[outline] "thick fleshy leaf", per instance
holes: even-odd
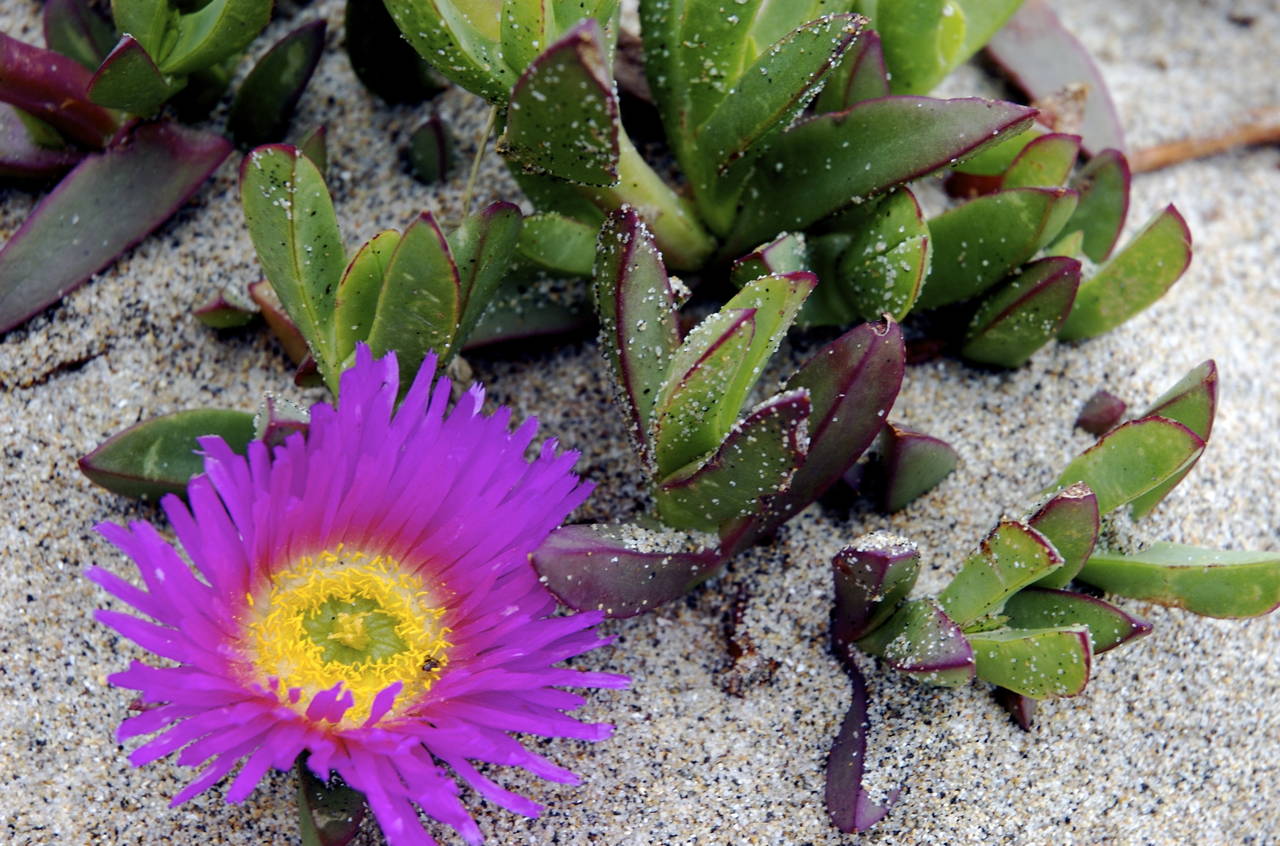
[[[89,98],[99,105],[146,117],[154,114],[164,102],[186,85],[186,77],[163,74],[137,40],[126,33],[96,71],[87,90]]]
[[[113,136],[120,125],[114,114],[90,101],[87,92],[92,75],[84,67],[55,52],[29,45],[0,32],[0,102],[6,102],[52,125],[70,138],[91,149],[99,149]]]
[[[937,170],[1029,125],[1035,111],[1014,104],[977,99],[940,100],[920,97],[890,97],[859,103],[844,111],[817,115],[801,121],[774,138],[743,193],[743,206],[725,252],[736,255],[782,231],[802,229],[857,200]]]
[[[594,18],[605,29],[606,64],[612,67],[612,49],[616,31],[615,17],[619,9],[619,0],[540,0],[534,3],[523,0],[499,0],[494,6],[501,6],[501,25],[502,59],[513,68],[523,69],[535,61],[545,46],[559,40],[571,26],[584,19]],[[491,14],[500,14],[496,8]]]
[[[445,83],[404,39],[381,0],[347,0],[344,15],[345,45],[353,70],[366,87],[389,104],[416,104],[436,96],[446,87]]]
[[[357,343],[368,338],[377,311],[378,301],[391,259],[400,243],[401,234],[394,230],[385,230],[372,238],[360,247],[347,266],[338,287],[333,321],[335,344],[335,359],[344,363],[353,355]]]
[[[1068,86],[1083,85],[1087,92],[1081,133],[1086,151],[1096,152],[1106,148],[1124,149],[1123,132],[1119,118],[1103,78],[1082,44],[1066,30],[1045,0],[1026,0],[1007,24],[990,38],[986,53],[1000,66],[1016,85],[1033,98],[1047,97]]]
[[[1079,155],[1081,140],[1079,136],[1060,133],[1049,133],[1036,138],[1024,147],[1004,174],[1001,181],[1001,188],[1042,187],[1060,187],[1066,182]]]
[[[609,617],[629,617],[644,613],[685,594],[694,587],[719,572],[726,558],[711,535],[705,548],[689,543],[689,537],[678,532],[656,533],[630,526],[596,524],[565,526],[553,532],[529,558],[543,583],[565,604],[577,610],[601,610]]]
[[[1100,515],[1105,515],[1117,508],[1140,497],[1191,466],[1203,451],[1205,443],[1195,432],[1178,422],[1157,416],[1151,416],[1123,424],[1110,432],[1072,461],[1059,477],[1054,486],[1064,486],[1083,481],[1096,493]]]
[[[193,316],[203,324],[215,329],[225,329],[242,327],[259,317],[259,307],[247,296],[237,291],[231,286],[227,286],[209,302],[193,311]]]
[[[972,361],[1012,368],[1020,367],[1038,350],[1054,338],[1071,310],[1080,281],[1081,264],[1073,258],[1048,257],[1028,265],[1012,280],[982,302],[972,318],[961,354]]]
[[[544,269],[576,276],[591,276],[596,256],[600,229],[555,212],[533,214],[525,218],[518,242],[518,252],[521,257]]]
[[[0,252],[0,332],[7,331],[70,292],[168,219],[195,191],[230,152],[230,145],[219,136],[164,123],[139,125],[126,140],[103,153],[88,156],[41,201]]]
[[[941,439],[888,422],[881,435],[885,478],[884,509],[889,512],[899,511],[920,496],[932,489],[957,467],[959,457],[955,449]]]
[[[762,506],[761,499],[784,489],[804,457],[806,449],[805,428],[811,411],[807,391],[793,391],[776,396],[764,402],[731,429],[724,441],[713,454],[663,479],[654,492],[658,513],[664,524],[676,528],[714,532],[725,522],[758,513]]]
[[[1254,552],[1206,549],[1171,543],[1158,543],[1135,556],[1100,551],[1091,557],[1077,578],[1110,593],[1159,604],[1183,608],[1201,615],[1224,618],[1243,618],[1263,615],[1280,606],[1280,551]]]
[[[801,233],[782,233],[778,237],[748,254],[734,261],[730,271],[731,280],[736,288],[741,288],[754,279],[769,275],[811,270],[807,257],[805,236]]]
[[[787,383],[786,390],[807,389],[811,405],[808,457],[793,477],[788,491],[770,501],[762,531],[771,531],[823,495],[866,450],[881,429],[900,388],[904,370],[905,350],[900,327],[892,321],[857,326],[818,351]]]
[[[272,4],[271,0],[211,0],[195,12],[179,15],[173,26],[174,36],[166,41],[167,48],[159,64],[166,74],[187,74],[212,66],[240,52],[265,28],[270,19]]]
[[[994,177],[994,182],[980,184],[991,186],[987,189],[976,193],[986,193],[999,187],[999,180],[1026,146],[1048,132],[1038,123],[1032,123],[1017,133],[1008,135],[997,144],[990,145],[963,161],[956,164],[952,169],[956,173],[980,177]]]
[[[386,7],[400,31],[421,57],[439,72],[459,85],[493,103],[505,103],[520,69],[512,69],[505,60],[501,43],[501,18],[498,0],[490,0],[477,8],[472,5],[473,0],[387,0]]]
[[[1073,579],[1095,548],[1100,528],[1100,517],[1096,495],[1085,483],[1077,482],[1060,491],[1027,520],[1028,524],[1047,539],[1063,558],[1062,566],[1037,580],[1034,585],[1044,588],[1063,588]]]
[[[620,134],[619,110],[606,60],[606,49],[599,23],[589,19],[574,28],[530,65],[512,90],[506,130],[498,148],[524,169],[587,185],[604,186],[615,184],[619,180]]]
[[[44,7],[42,21],[45,45],[48,49],[73,59],[90,71],[95,71],[118,41],[118,36],[112,24],[85,0],[48,0]]]
[[[459,279],[461,308],[455,332],[455,345],[466,339],[494,298],[510,267],[522,227],[522,215],[518,207],[509,202],[496,202],[467,217],[447,239]]]
[[[1035,714],[1038,708],[1038,700],[1001,687],[996,687],[994,692],[997,702],[1008,711],[1016,723],[1025,731],[1032,731]]]
[[[334,351],[332,323],[336,291],[345,267],[345,252],[329,192],[318,168],[296,148],[287,145],[268,145],[251,151],[241,164],[241,198],[249,231],[262,268],[289,316],[304,335],[327,384],[336,390],[338,361]]]
[[[1089,629],[1092,654],[1100,654],[1151,632],[1151,624],[1097,598],[1069,591],[1030,587],[1017,593],[1006,602],[1003,612],[1008,618],[1008,627],[1015,629],[1035,629],[1085,625]]]
[[[248,292],[252,302],[258,309],[268,327],[289,359],[302,370],[315,371],[317,366],[312,356],[305,336],[284,308],[275,290],[267,280],[261,280],[248,286]]]
[[[1104,389],[1099,389],[1087,400],[1077,417],[1074,425],[1096,436],[1101,436],[1114,427],[1122,418],[1127,407],[1125,402]]]
[[[256,63],[237,91],[227,119],[227,128],[238,147],[247,148],[283,140],[295,109],[317,65],[325,42],[326,24],[324,20],[315,20],[293,30],[278,41]]]
[[[327,173],[328,163],[327,127],[322,124],[309,130],[300,137],[296,145],[302,154],[309,158],[323,177]]]
[[[837,656],[850,668],[847,650],[855,641],[867,636],[887,620],[911,591],[919,571],[919,553],[915,546],[904,538],[885,532],[876,532],[859,538],[854,544],[841,550],[832,560],[835,602],[832,617],[832,640]]]
[[[1127,160],[1123,154],[1113,149],[1106,149],[1091,158],[1071,183],[1071,187],[1079,192],[1080,198],[1075,212],[1064,228],[1066,232],[1079,231],[1084,234],[1083,253],[1096,263],[1101,263],[1109,257],[1121,233],[1129,206],[1131,171]]]
[[[1082,692],[1089,679],[1092,661],[1089,628],[1083,625],[1032,629],[1005,629],[968,634],[976,663],[978,677],[1019,694],[1037,699],[1074,696]]]
[[[872,26],[882,34],[891,85],[895,93],[926,93],[956,67],[980,49],[1017,9],[1022,0],[915,0],[908,2],[861,0],[855,7],[872,18]]]
[[[34,119],[7,104],[0,103],[0,177],[10,177],[40,180],[53,178],[66,172],[83,159],[84,154],[68,148],[54,149],[43,146],[40,135],[33,133],[30,124]]]
[[[948,616],[938,602],[931,598],[907,601],[883,624],[857,643],[859,649],[883,657],[889,665],[923,683],[953,687],[961,685],[972,679],[975,673],[974,652],[960,626]]]
[[[933,308],[971,298],[986,290],[1030,258],[1058,234],[1076,207],[1077,197],[1074,191],[1056,188],[1020,188],[1002,191],[978,198],[945,212],[929,221],[933,252],[929,273],[917,302],[917,308]]]
[[[118,31],[122,33],[129,33],[153,56],[162,56],[166,47],[165,43],[171,35],[179,13],[175,6],[167,0],[111,0],[111,13]]]
[[[254,417],[254,438],[262,441],[271,447],[283,445],[290,435],[299,432],[306,433],[309,429],[310,415],[306,408],[290,401],[267,394]]]
[[[1093,337],[1111,330],[1154,303],[1179,279],[1190,263],[1192,254],[1191,235],[1181,215],[1171,204],[1154,217],[1135,238],[1080,286],[1075,306],[1060,334],[1062,340],[1075,340]]]
[[[569,285],[563,280],[534,273],[514,275],[508,278],[464,343],[464,350],[547,337],[574,334],[584,334],[593,326],[592,311],[587,292],[575,279]]]
[[[1216,408],[1218,378],[1216,364],[1213,360],[1208,360],[1194,368],[1157,400],[1144,416],[1158,415],[1181,423],[1193,431],[1207,443],[1211,434]],[[1180,472],[1150,491],[1135,499],[1131,505],[1133,517],[1140,518],[1151,512],[1194,467],[1194,462]]]
[[[861,101],[880,98],[891,94],[880,35],[872,29],[861,32],[830,74],[815,104],[816,111],[820,113],[840,111],[848,108]]]
[[[413,175],[421,182],[429,185],[445,180],[451,168],[454,149],[453,139],[444,123],[440,119],[438,115],[433,112],[428,119],[418,126],[409,137],[408,158]]]
[[[336,775],[327,783],[314,775],[303,760],[296,765],[297,785],[297,802],[302,846],[347,846],[357,835],[367,810],[363,795],[343,783]]]
[[[852,682],[852,698],[850,707],[841,725],[828,757],[826,768],[825,801],[828,813],[835,828],[847,833],[864,831],[883,819],[899,797],[900,789],[895,789],[886,796],[883,805],[873,801],[863,786],[863,776],[866,769],[866,753],[869,725],[867,691],[861,672],[850,662],[846,667]]]
[[[116,434],[79,460],[79,467],[90,480],[118,494],[155,500],[167,493],[185,493],[189,478],[203,471],[203,458],[198,452],[197,438],[208,435],[220,435],[234,451],[243,452],[254,435],[253,414],[223,409],[201,409],[176,412],[147,420]]]
[[[1064,564],[1063,557],[1043,535],[1024,523],[1004,520],[981,543],[979,551],[967,559],[959,572],[938,596],[938,601],[956,623],[965,628],[985,616],[999,613],[1008,597]]]
[[[653,461],[650,433],[656,414],[655,406],[671,368],[672,358],[680,344],[675,295],[651,234],[635,210],[627,208],[611,214],[600,233],[592,290],[600,326],[600,344],[625,407],[631,433],[638,450],[650,465]]]

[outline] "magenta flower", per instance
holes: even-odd
[[[341,380],[340,407],[314,406],[308,438],[296,435],[272,452],[256,442],[242,458],[218,438],[204,439],[205,473],[189,484],[189,507],[171,495],[162,504],[199,578],[150,524],[100,525],[101,533],[137,563],[145,590],[95,566],[87,576],[156,622],[102,609],[97,619],[176,666],[155,667],[137,661],[109,681],[138,691],[149,708],[121,723],[119,739],[160,732],[129,756],[139,766],[177,751],[177,763],[206,769],[173,799],[175,805],[199,794],[244,762],[227,791],[227,802],[245,800],[269,768],[288,769],[304,751],[308,768],[322,779],[334,772],[364,795],[390,844],[431,844],[414,807],[456,829],[469,844],[483,840],[448,770],[496,805],[534,817],[541,807],[480,775],[473,761],[521,767],[547,780],[574,784],[574,775],[523,747],[509,732],[598,740],[610,735],[610,725],[581,723],[566,715],[585,700],[556,687],[623,687],[626,677],[556,667],[557,663],[610,642],[593,631],[600,613],[552,616],[556,606],[528,563],[529,554],[591,490],[572,473],[576,453],[558,454],[550,440],[531,463],[523,456],[537,429],[533,419],[509,433],[510,409],[481,416],[483,390],[474,387],[446,414],[451,383],[434,379],[435,359],[429,356],[397,411],[398,376],[394,355],[375,360],[363,346]]]

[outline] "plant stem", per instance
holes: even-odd
[[[461,204],[463,218],[470,216],[473,192],[482,160],[486,149],[488,140],[496,123],[497,115],[497,106],[492,106],[490,110],[485,124],[478,138],[476,151],[473,157]]]
[[[1149,172],[1191,160],[1211,156],[1240,147],[1280,142],[1280,109],[1266,109],[1253,114],[1249,122],[1216,136],[1184,139],[1179,141],[1157,145],[1136,151],[1129,158],[1133,173]]]

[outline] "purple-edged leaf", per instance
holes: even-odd
[[[1098,389],[1086,402],[1079,413],[1075,422],[1076,426],[1095,436],[1101,436],[1113,428],[1123,416],[1127,407],[1125,402],[1104,389]]]
[[[1081,133],[1086,151],[1095,152],[1107,148],[1124,149],[1123,130],[1105,81],[1082,44],[1066,30],[1045,0],[1026,0],[1018,11],[987,45],[987,54],[1000,66],[1016,85],[1034,99],[1047,97],[1069,86],[1082,85],[1088,90]]]
[[[858,538],[854,544],[841,550],[832,560],[835,602],[832,617],[832,642],[838,657],[851,669],[848,648],[884,623],[896,610],[914,586],[919,570],[919,553],[915,546],[904,538],[884,532],[877,532]]]
[[[108,439],[79,461],[80,470],[93,482],[118,494],[146,499],[157,499],[167,493],[183,494],[191,477],[203,471],[203,458],[198,453],[197,437],[217,435],[223,438],[234,451],[243,452],[254,435],[254,416],[246,412],[222,409],[197,409],[177,412],[153,418],[125,429]]]
[[[285,35],[258,60],[238,89],[228,114],[227,128],[236,144],[243,149],[283,140],[294,111],[317,65],[325,42],[326,24],[324,20],[316,20],[301,26]]]
[[[1090,677],[1092,656],[1089,627],[1082,625],[1029,629],[1005,629],[968,634],[975,658],[978,677],[984,680],[1027,697],[1038,699],[1074,696],[1082,692]]]
[[[762,245],[752,252],[734,261],[730,271],[731,280],[737,288],[742,288],[750,281],[769,275],[811,270],[806,253],[806,237],[800,233],[783,233],[766,244]]]
[[[532,339],[584,333],[593,326],[591,307],[581,286],[560,286],[556,280],[536,279],[508,279],[476,326],[464,341],[463,350],[469,350],[494,345],[527,341]],[[557,295],[554,299],[547,298],[547,282]]]
[[[1057,188],[1021,188],[1006,190],[980,197],[943,213],[928,222],[933,245],[933,254],[929,273],[917,302],[917,308],[933,308],[967,299],[982,293],[1029,259],[1058,234],[1075,209],[1078,198],[1074,191]]]
[[[1092,652],[1095,656],[1151,632],[1151,624],[1097,598],[1069,591],[1029,587],[1012,596],[1006,603],[1003,612],[1008,618],[1008,627],[1016,629],[1050,628],[1083,625],[1089,628]]]
[[[826,83],[815,104],[816,111],[820,113],[841,111],[863,101],[889,96],[891,92],[886,73],[886,67],[880,35],[872,29],[861,32],[835,68],[829,75]]]
[[[203,324],[213,329],[227,329],[245,326],[260,315],[260,310],[252,298],[241,293],[231,286],[227,286],[209,302],[193,311],[193,316]]]
[[[160,64],[163,71],[169,74],[187,74],[210,67],[238,53],[250,44],[269,22],[273,3],[268,0],[211,0],[196,11],[186,14],[179,14],[165,43],[164,57]]]
[[[1060,133],[1049,133],[1036,138],[1024,147],[1004,174],[1001,181],[1001,188],[1040,187],[1060,187],[1066,182],[1079,155],[1081,140],[1079,136]]]
[[[1179,279],[1190,263],[1192,255],[1191,234],[1182,217],[1171,204],[1154,217],[1135,238],[1080,286],[1074,308],[1059,336],[1065,341],[1089,338],[1111,330],[1154,303]]]
[[[140,43],[130,35],[126,33],[97,70],[90,82],[87,91],[89,98],[98,105],[145,117],[153,115],[161,105],[186,85],[185,76],[169,76],[162,73]]]
[[[1073,258],[1048,257],[1027,265],[1014,279],[984,300],[972,318],[961,354],[972,361],[1012,368],[1020,367],[1039,349],[1054,338],[1070,312],[1080,283],[1081,264]]]
[[[466,339],[496,295],[512,263],[523,222],[522,214],[516,205],[506,202],[495,202],[480,211],[465,218],[456,230],[448,236],[450,251],[458,273],[461,310],[455,331],[455,345]]]
[[[633,440],[648,465],[654,462],[650,434],[656,415],[655,405],[669,372],[672,357],[680,344],[674,292],[651,233],[634,209],[626,208],[611,214],[600,232],[592,291],[601,328],[599,341],[624,404]]]
[[[955,449],[941,439],[888,422],[881,435],[885,478],[884,509],[889,512],[899,511],[918,497],[931,490],[956,468],[959,457]]]
[[[438,95],[447,85],[404,39],[381,0],[346,0],[344,17],[345,46],[353,69],[364,86],[390,104],[416,104]]]
[[[346,846],[356,837],[367,811],[364,795],[344,784],[336,774],[327,782],[315,776],[304,761],[300,760],[296,767],[297,779],[297,802],[302,846]]]
[[[1071,183],[1071,187],[1079,192],[1080,198],[1076,211],[1063,230],[1069,232],[1077,230],[1084,234],[1083,253],[1096,263],[1101,263],[1109,257],[1120,236],[1128,211],[1131,179],[1131,171],[1126,157],[1118,150],[1106,149],[1092,157]]]
[[[1088,485],[1078,482],[1060,491],[1026,521],[1047,539],[1063,558],[1063,565],[1035,582],[1036,586],[1044,588],[1062,588],[1073,579],[1095,548],[1100,528],[1100,519],[1097,498]]]
[[[1151,416],[1123,424],[1110,432],[1072,461],[1059,477],[1054,486],[1065,486],[1078,482],[1085,482],[1096,495],[1100,514],[1105,515],[1117,508],[1142,496],[1191,466],[1203,451],[1205,443],[1195,432],[1178,422],[1157,416]]]
[[[295,403],[268,394],[254,419],[254,438],[262,441],[270,447],[282,445],[290,435],[299,432],[306,434],[309,429],[310,415],[307,409]]]
[[[761,498],[784,489],[804,457],[806,449],[805,428],[811,411],[807,391],[793,391],[776,396],[764,402],[732,428],[719,448],[705,460],[694,463],[661,480],[655,491],[657,510],[664,524],[675,528],[714,531],[728,521],[757,514],[762,507]]]
[[[529,65],[512,90],[506,130],[499,146],[503,153],[527,170],[586,185],[607,186],[618,182],[619,140],[620,124],[618,106],[606,60],[606,49],[599,23],[589,19],[576,26]]]
[[[1133,555],[1100,552],[1092,555],[1077,578],[1108,592],[1144,601],[1186,609],[1200,615],[1223,618],[1243,618],[1264,615],[1280,606],[1280,551],[1254,552],[1206,549],[1170,543],[1157,543],[1146,551]]]
[[[535,61],[545,46],[562,37],[571,25],[586,18],[594,18],[604,29],[604,42],[607,49],[606,62],[609,67],[613,67],[613,48],[617,33],[616,18],[620,0],[541,0],[531,3],[524,0],[495,0],[491,15],[499,14],[497,10],[501,6],[501,57],[511,68],[522,69]],[[451,0],[465,8],[472,4],[468,0]]]
[[[328,164],[327,129],[325,124],[316,126],[304,133],[295,145],[303,155],[309,158],[323,177],[327,172]]]
[[[125,141],[103,153],[88,156],[38,205],[0,253],[0,333],[9,330],[73,290],[168,219],[186,201],[230,152],[230,145],[218,136],[163,123],[138,126]]]
[[[459,0],[441,0],[425,4],[417,0],[387,0],[386,7],[403,36],[425,60],[429,61],[436,70],[461,86],[495,104],[505,103],[520,68],[512,69],[506,60],[501,42],[502,17],[496,5],[487,5],[480,14],[467,14]]]
[[[811,405],[808,457],[793,477],[789,489],[771,501],[762,530],[770,532],[822,495],[868,448],[880,430],[900,388],[904,369],[905,350],[900,327],[892,321],[878,324],[864,324],[854,328],[820,350],[787,382],[786,390],[808,389]]]
[[[1004,520],[981,543],[979,551],[967,559],[959,572],[938,596],[939,604],[958,625],[966,627],[985,616],[998,613],[1009,596],[1063,565],[1063,557],[1043,535],[1024,523]]]
[[[1181,423],[1191,429],[1207,443],[1211,433],[1216,410],[1217,386],[1217,369],[1214,360],[1208,360],[1190,371],[1174,386],[1157,400],[1155,404],[1144,416],[1158,415]],[[1131,505],[1132,513],[1135,518],[1141,518],[1154,509],[1191,470],[1195,461],[1180,472],[1150,491],[1135,499]]]
[[[784,230],[800,230],[859,199],[942,168],[1028,126],[1035,111],[1009,103],[977,99],[940,100],[920,97],[889,97],[859,103],[844,111],[817,115],[800,121],[772,140],[770,151],[763,155],[744,191],[743,205],[726,249],[727,254],[738,254]]]
[[[858,647],[867,653],[883,657],[889,665],[923,683],[952,687],[968,683],[975,675],[975,653],[959,624],[950,618],[936,600],[930,598],[907,601],[883,624],[858,642]]]
[[[262,315],[265,322],[289,359],[301,369],[309,369],[305,366],[310,362],[310,369],[317,366],[311,354],[306,338],[284,308],[273,286],[264,279],[251,284],[248,288],[249,296]]]
[[[1037,122],[1029,125],[1021,132],[1007,136],[997,144],[989,145],[964,161],[956,164],[952,169],[955,173],[979,177],[991,177],[994,181],[976,183],[991,187],[976,193],[986,193],[998,189],[1000,179],[1022,150],[1030,143],[1043,135],[1048,131]]]
[[[0,102],[0,177],[41,180],[53,178],[66,172],[83,159],[84,154],[70,149],[51,149],[40,144],[41,138],[34,134],[28,122],[35,119],[20,113],[16,108]]]
[[[73,59],[90,71],[95,71],[118,41],[118,36],[112,24],[85,0],[48,0],[44,7],[42,22],[46,48]]]
[[[161,56],[165,51],[165,42],[172,33],[179,12],[176,7],[167,0],[111,0],[111,13],[118,31],[132,34],[151,55]]]
[[[543,583],[565,604],[577,610],[602,610],[609,618],[629,617],[644,613],[685,594],[694,587],[717,573],[727,557],[709,536],[709,546],[702,548],[688,543],[688,536],[672,532],[657,533],[631,526],[597,524],[565,526],[553,532],[529,558]]]
[[[545,212],[527,216],[522,227],[517,247],[520,257],[543,269],[572,276],[591,276],[596,258],[599,228],[555,212]]]
[[[1016,10],[1021,0],[916,0],[909,2],[859,3],[872,17],[872,24],[882,35],[891,85],[895,93],[925,93],[932,89],[952,70],[979,50]]]
[[[839,830],[848,833],[865,831],[884,818],[899,796],[901,789],[895,789],[886,796],[883,805],[871,799],[863,785],[863,778],[866,768],[867,735],[869,730],[868,705],[866,686],[860,671],[850,663],[847,667],[852,683],[852,698],[850,707],[841,725],[828,757],[826,771],[825,803],[832,822]]]
[[[102,148],[120,126],[117,116],[88,100],[87,90],[92,76],[88,70],[65,56],[26,44],[0,32],[0,100],[19,108],[52,125],[72,139],[90,148]]]
[[[333,322],[336,360],[345,363],[354,352],[357,343],[367,339],[377,311],[378,300],[390,262],[401,240],[401,234],[394,230],[386,230],[376,235],[360,247],[347,266],[338,287]]]
[[[434,111],[430,117],[416,128],[409,138],[408,157],[413,174],[421,183],[432,184],[442,181],[447,177],[452,162],[454,146],[453,140],[447,128]]]
[[[998,703],[1008,711],[1016,723],[1025,731],[1031,731],[1038,704],[1038,700],[1002,687],[996,687],[994,694]]]

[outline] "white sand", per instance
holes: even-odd
[[[823,762],[848,698],[848,684],[825,648],[830,555],[862,531],[889,527],[918,541],[928,562],[920,588],[933,591],[1002,513],[1018,511],[1089,438],[1070,427],[1077,409],[1096,388],[1105,387],[1139,409],[1194,364],[1213,356],[1221,370],[1221,404],[1211,446],[1190,479],[1136,533],[1139,537],[1243,548],[1278,548],[1280,307],[1280,158],[1273,149],[1233,154],[1136,179],[1131,216],[1134,227],[1169,200],[1184,211],[1196,239],[1196,260],[1170,297],[1101,340],[1044,350],[1016,374],[990,374],[948,360],[912,368],[894,417],[954,443],[964,458],[957,472],[932,493],[894,517],[809,511],[770,545],[741,556],[728,576],[656,615],[609,625],[619,644],[579,665],[629,673],[635,688],[594,696],[582,716],[617,723],[615,738],[595,746],[567,740],[545,744],[548,755],[582,775],[581,787],[555,786],[503,773],[550,808],[539,821],[522,819],[468,797],[492,844],[826,844],[858,842],[829,828],[822,805]],[[103,595],[78,574],[92,561],[126,574],[132,568],[91,531],[97,520],[155,519],[158,513],[92,487],[73,463],[103,438],[142,417],[193,406],[255,407],[264,390],[298,398],[275,344],[255,333],[219,338],[188,312],[226,284],[249,282],[259,274],[234,193],[234,161],[175,220],[65,302],[0,340],[0,500],[8,517],[0,527],[0,840],[16,843],[284,843],[296,838],[291,777],[276,773],[243,806],[225,806],[221,787],[173,811],[167,800],[192,773],[166,761],[134,770],[112,736],[134,694],[107,686],[105,676],[143,654],[89,619]],[[901,803],[865,843],[1276,843],[1280,834],[1280,616],[1249,622],[1215,621],[1126,601],[1157,625],[1153,636],[1099,660],[1086,695],[1046,706],[1034,734],[1018,731],[980,684],[958,692],[927,690],[867,667],[883,722],[872,755],[893,762],[906,785]],[[1258,106],[1276,105],[1280,20],[1273,2],[1057,2],[1057,7],[1100,59],[1135,147],[1213,129]],[[330,50],[294,125],[329,124],[333,187],[349,244],[424,208],[454,214],[462,177],[436,191],[404,175],[396,154],[421,115],[413,109],[386,109],[359,90],[339,47],[340,4],[328,0],[304,11],[330,17]],[[607,397],[594,344],[580,344],[520,361],[472,360],[496,401],[509,402],[584,453],[583,470],[603,487],[583,511],[584,519],[627,518],[639,507],[638,477]],[[727,658],[722,623],[742,585],[749,591],[744,628],[777,675],[735,699],[721,690]],[[482,116],[464,95],[450,94],[441,105],[466,154]],[[14,0],[0,11],[4,32],[37,42],[37,5]],[[34,203],[30,194],[0,193],[0,238],[12,234]],[[509,195],[509,181],[489,176],[481,186],[481,201]],[[1251,29],[1227,21],[1228,13],[1258,16]],[[369,824],[359,843],[382,842]]]

